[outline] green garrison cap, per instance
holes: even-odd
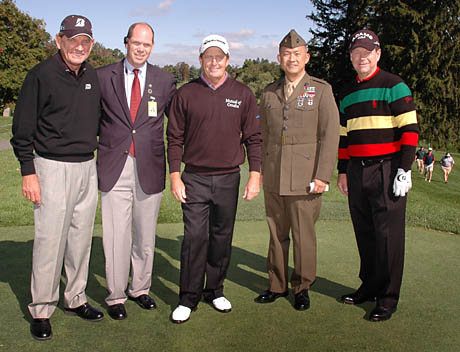
[[[301,46],[306,46],[307,44],[303,38],[293,29],[291,29],[289,33],[283,38],[280,44],[280,48],[282,46],[289,48],[295,48]]]

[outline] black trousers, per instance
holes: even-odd
[[[399,159],[386,160],[369,165],[363,166],[360,160],[351,160],[348,165],[347,174],[349,192],[349,206],[361,261],[359,276],[363,283],[359,289],[363,294],[377,297],[377,303],[391,309],[396,309],[399,298],[403,272],[404,260],[405,230],[405,212],[407,196],[403,197],[395,197],[393,193],[393,183],[399,163]]]
[[[240,178],[240,172],[214,176],[203,176],[187,172],[183,172],[182,179],[186,188],[186,204],[182,203],[184,230],[184,237],[181,250],[180,293],[180,304],[192,308],[198,304],[203,293],[208,299],[212,299],[223,296],[223,286],[230,260],[232,240],[237,206]],[[206,275],[206,287],[203,286]]]

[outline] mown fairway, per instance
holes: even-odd
[[[129,318],[124,321],[114,321],[107,316],[101,323],[90,323],[64,314],[61,302],[51,320],[54,334],[53,340],[42,342],[33,340],[29,332],[30,273],[33,238],[32,206],[21,195],[21,181],[17,163],[11,149],[0,151],[0,293],[2,305],[0,321],[0,351],[368,351],[457,351],[460,344],[458,329],[460,278],[460,166],[455,167],[447,185],[443,183],[441,170],[437,162],[432,183],[428,184],[413,168],[413,188],[409,194],[407,216],[406,264],[399,310],[390,321],[373,324],[366,319],[373,307],[370,302],[356,307],[340,304],[336,298],[359,287],[358,271],[359,259],[345,198],[336,190],[334,177],[331,189],[324,197],[321,218],[317,225],[318,243],[318,278],[311,291],[312,306],[308,311],[298,312],[293,309],[293,295],[264,306],[252,301],[268,285],[265,264],[268,243],[268,233],[264,218],[263,195],[250,202],[240,201],[231,263],[224,291],[234,306],[230,314],[218,313],[205,303],[201,303],[189,322],[179,326],[169,322],[169,316],[178,301],[179,261],[180,244],[183,235],[180,206],[166,189],[158,229],[152,293],[158,305],[157,311],[143,311],[131,300],[126,303]],[[96,223],[87,293],[90,303],[106,312],[104,301],[106,290],[99,212]],[[242,182],[247,180],[247,167],[242,167]],[[8,132],[0,129],[0,139],[8,139]],[[454,158],[460,163],[460,155],[453,154]],[[437,161],[442,154],[436,153]]]

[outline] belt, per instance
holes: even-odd
[[[382,164],[383,162],[391,160],[392,159],[363,159],[359,160],[360,164],[364,167],[369,167],[378,164]]]

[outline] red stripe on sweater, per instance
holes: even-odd
[[[395,153],[400,151],[400,145],[401,145],[400,141],[395,141],[397,142],[378,144],[370,144],[352,145],[347,147],[348,155],[354,157],[370,157]]]
[[[348,159],[350,158],[348,152],[349,151],[345,148],[339,148],[338,153],[338,159]]]
[[[417,146],[419,137],[418,133],[410,132],[403,132],[400,141],[401,145],[404,145]]]

